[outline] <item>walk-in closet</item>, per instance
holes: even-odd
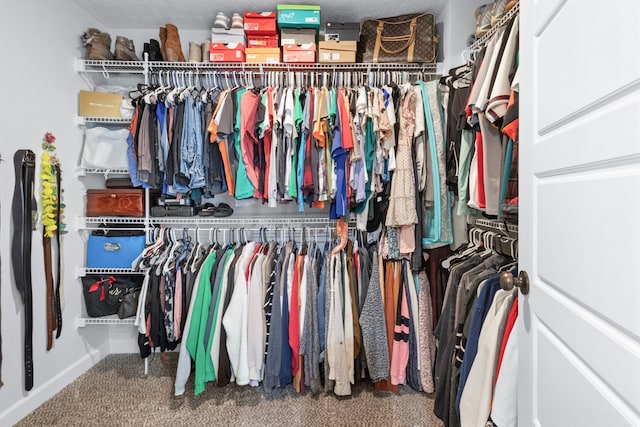
[[[615,0],[604,7],[591,0],[349,1],[168,1],[29,0],[5,4],[1,32],[6,60],[0,70],[4,95],[0,165],[0,425],[184,425],[567,426],[640,426],[640,296],[639,287],[640,132],[634,125],[640,105],[640,62],[636,54],[640,3]]]

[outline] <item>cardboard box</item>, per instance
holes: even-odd
[[[286,29],[281,29],[280,42],[282,46],[290,44],[295,44],[300,45],[307,44],[316,43],[316,34],[315,30],[310,29],[290,28],[284,28]]]
[[[325,63],[355,63],[356,59],[357,41],[319,41],[319,47],[318,62]]]
[[[233,44],[237,43],[241,44],[246,47],[246,38],[245,34],[244,29],[234,29],[212,28],[212,35],[211,42],[214,43]]]
[[[247,35],[261,35],[265,36],[276,35],[278,34],[277,23],[277,16],[276,12],[244,12],[244,30]]]
[[[336,51],[319,49],[318,62],[323,63],[356,63],[356,51]]]
[[[277,5],[278,15],[277,23],[279,28],[311,28],[317,31],[320,26],[320,6],[314,5],[284,4]]]
[[[79,115],[85,117],[97,117],[122,118],[120,110],[123,98],[122,95],[99,92],[94,92],[81,90],[79,96]]]
[[[291,44],[283,45],[282,52],[283,62],[288,63],[315,63],[316,49],[315,42],[310,44],[301,45]]]
[[[247,48],[245,52],[246,52],[246,63],[280,63],[280,48]]]
[[[326,22],[324,29],[324,41],[359,41],[360,37],[360,24],[356,22],[346,23],[338,23]]]
[[[218,43],[210,43],[210,62],[245,62],[245,49],[244,45],[237,43],[228,44]]]
[[[280,47],[278,34],[270,36],[247,36],[247,47],[254,48],[278,48]]]

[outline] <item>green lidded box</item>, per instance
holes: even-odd
[[[318,31],[320,26],[320,6],[314,5],[286,4],[278,4],[277,7],[278,14],[277,21],[279,28],[311,28]]]

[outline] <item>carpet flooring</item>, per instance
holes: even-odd
[[[353,397],[338,397],[332,394],[308,395],[300,396],[291,386],[269,391],[243,386],[230,385],[220,388],[210,384],[200,396],[193,396],[193,374],[182,397],[175,397],[173,385],[177,363],[177,353],[170,353],[164,366],[158,356],[150,362],[148,377],[144,375],[144,365],[138,355],[111,355],[103,360],[19,422],[16,426],[150,426],[154,425],[191,426],[209,425],[220,426],[418,426],[441,427],[442,423],[433,416],[433,400],[404,386],[398,395],[375,391],[369,383],[353,385]]]

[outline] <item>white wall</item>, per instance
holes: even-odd
[[[462,53],[467,46],[467,40],[469,36],[474,33],[476,24],[474,14],[475,9],[481,5],[489,2],[489,0],[451,0],[447,4],[442,14],[442,19],[438,20],[444,22],[444,30],[441,38],[445,55],[445,59],[438,69],[439,72],[446,73],[449,69],[464,64]]]
[[[81,141],[81,133],[74,123],[77,106],[78,90],[85,87],[81,79],[74,71],[74,58],[80,54],[80,35],[89,25],[98,25],[95,20],[70,0],[48,1],[24,0],[4,3],[0,38],[3,42],[3,64],[0,68],[0,80],[4,99],[0,123],[2,142],[0,152],[5,161],[0,163],[1,201],[0,253],[2,263],[1,276],[1,324],[3,360],[1,371],[4,385],[0,390],[0,425],[11,425],[49,398],[108,353],[108,345],[103,347],[105,332],[100,330],[76,329],[74,320],[83,310],[81,288],[74,274],[74,266],[83,264],[84,244],[75,228],[75,217],[82,214],[83,207],[82,188],[73,171]],[[13,282],[10,251],[11,231],[11,203],[14,183],[13,154],[17,149],[28,148],[40,155],[42,139],[46,132],[52,132],[57,138],[58,155],[62,163],[68,231],[64,238],[64,292],[63,325],[61,338],[55,341],[52,351],[46,352],[45,288],[42,257],[41,229],[33,233],[33,291],[34,321],[33,325],[34,371],[34,388],[29,392],[24,391],[23,354],[23,304]]]

